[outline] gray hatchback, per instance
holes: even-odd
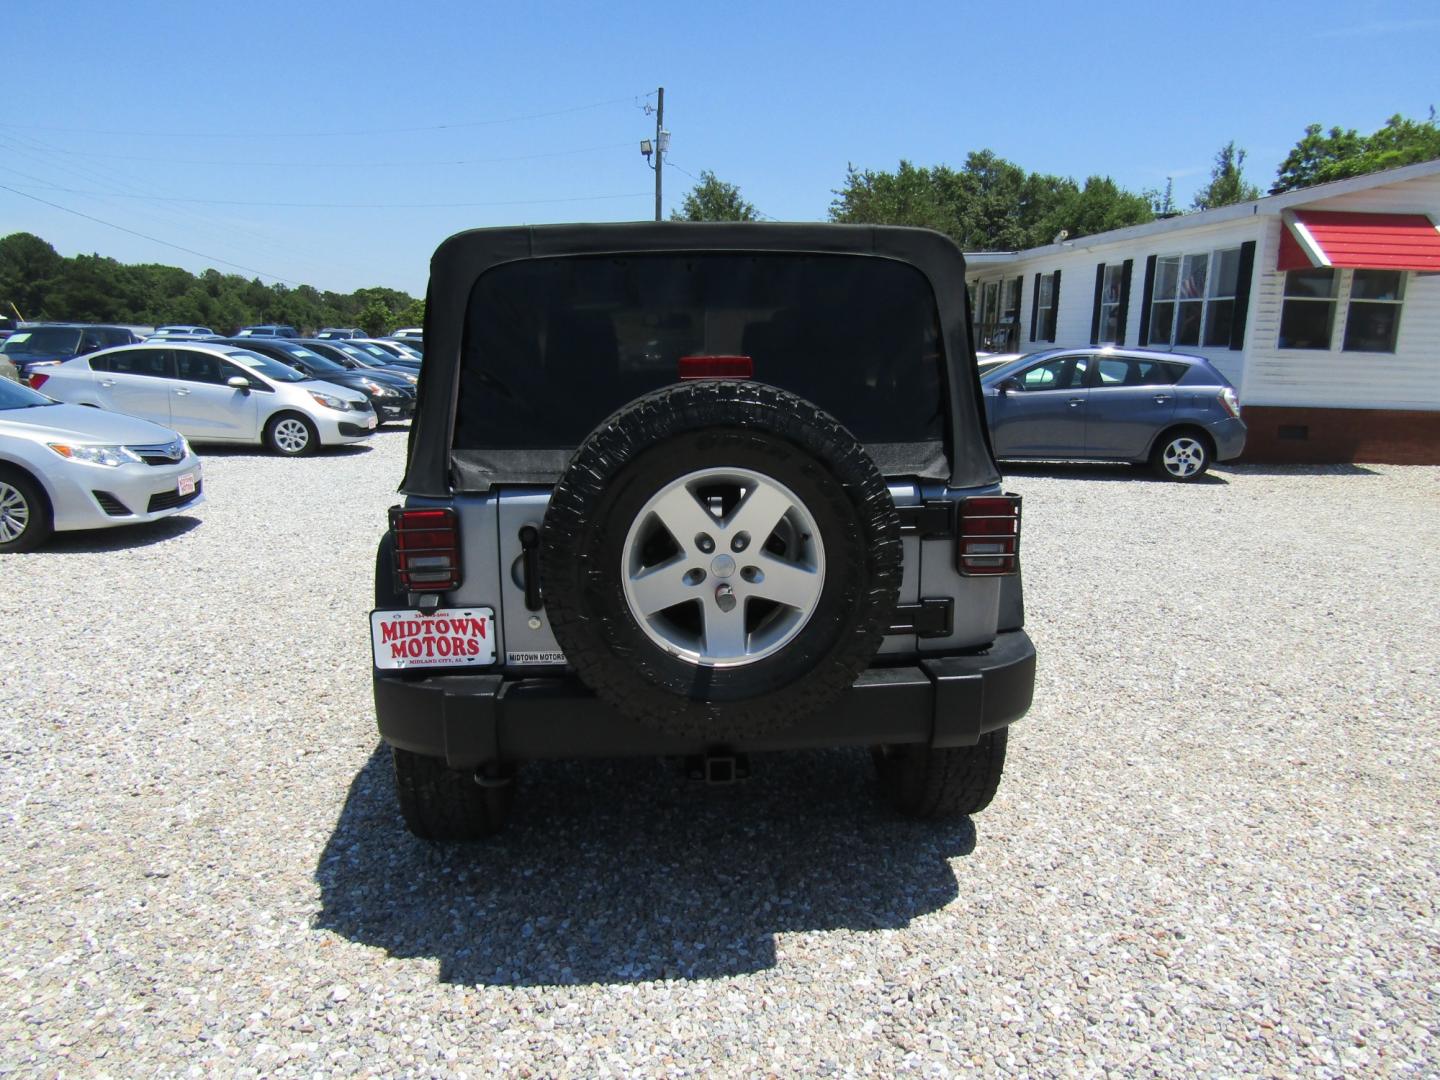
[[[981,380],[995,456],[1000,459],[1125,461],[1150,464],[1162,478],[1187,482],[1201,476],[1213,461],[1231,460],[1243,453],[1246,433],[1235,388],[1204,357],[1163,352],[1088,347],[1029,353],[982,373]]]

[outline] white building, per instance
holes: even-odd
[[[967,258],[979,349],[1002,352],[1108,343],[1202,354],[1238,387],[1249,432],[1247,461],[1440,463],[1440,229],[1440,161],[1432,161],[1022,251],[970,253]]]

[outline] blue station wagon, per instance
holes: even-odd
[[[1202,476],[1212,462],[1237,458],[1244,450],[1246,430],[1233,384],[1203,357],[1165,352],[1087,347],[1074,349],[1055,349],[1026,354],[983,372],[981,380],[995,456],[1000,459],[1120,461],[1151,465],[1161,478],[1186,482]]]

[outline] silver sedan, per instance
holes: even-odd
[[[32,550],[45,542],[54,531],[107,527],[152,521],[192,509],[204,500],[201,464],[184,438],[174,431],[135,417],[59,402],[20,384],[0,380],[0,553]]]

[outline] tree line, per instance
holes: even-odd
[[[169,324],[203,325],[227,334],[244,325],[279,323],[313,331],[326,326],[361,327],[373,335],[387,334],[399,326],[423,326],[424,302],[401,291],[380,287],[362,288],[350,293],[324,292],[306,284],[294,288],[208,269],[198,276],[180,268],[156,264],[125,264],[97,254],[64,257],[39,236],[21,232],[0,238],[0,315],[35,321],[75,321],[155,326]]]
[[[961,167],[918,166],[904,159],[894,171],[849,168],[843,186],[835,191],[828,218],[835,222],[922,226],[948,234],[965,250],[1013,250],[1046,245],[1061,237],[1076,238],[1186,212],[1173,203],[1172,187],[1134,192],[1124,189],[1107,176],[1093,175],[1083,181],[1028,171],[986,149],[969,153]],[[1415,121],[1396,114],[1372,134],[1312,124],[1278,168],[1270,195],[1440,157],[1440,130],[1433,107],[1427,120]],[[706,170],[671,220],[708,221],[755,221],[760,215],[737,188]],[[1231,140],[1217,152],[1208,183],[1195,195],[1190,210],[1204,210],[1260,198],[1260,188],[1244,175],[1246,152]]]

